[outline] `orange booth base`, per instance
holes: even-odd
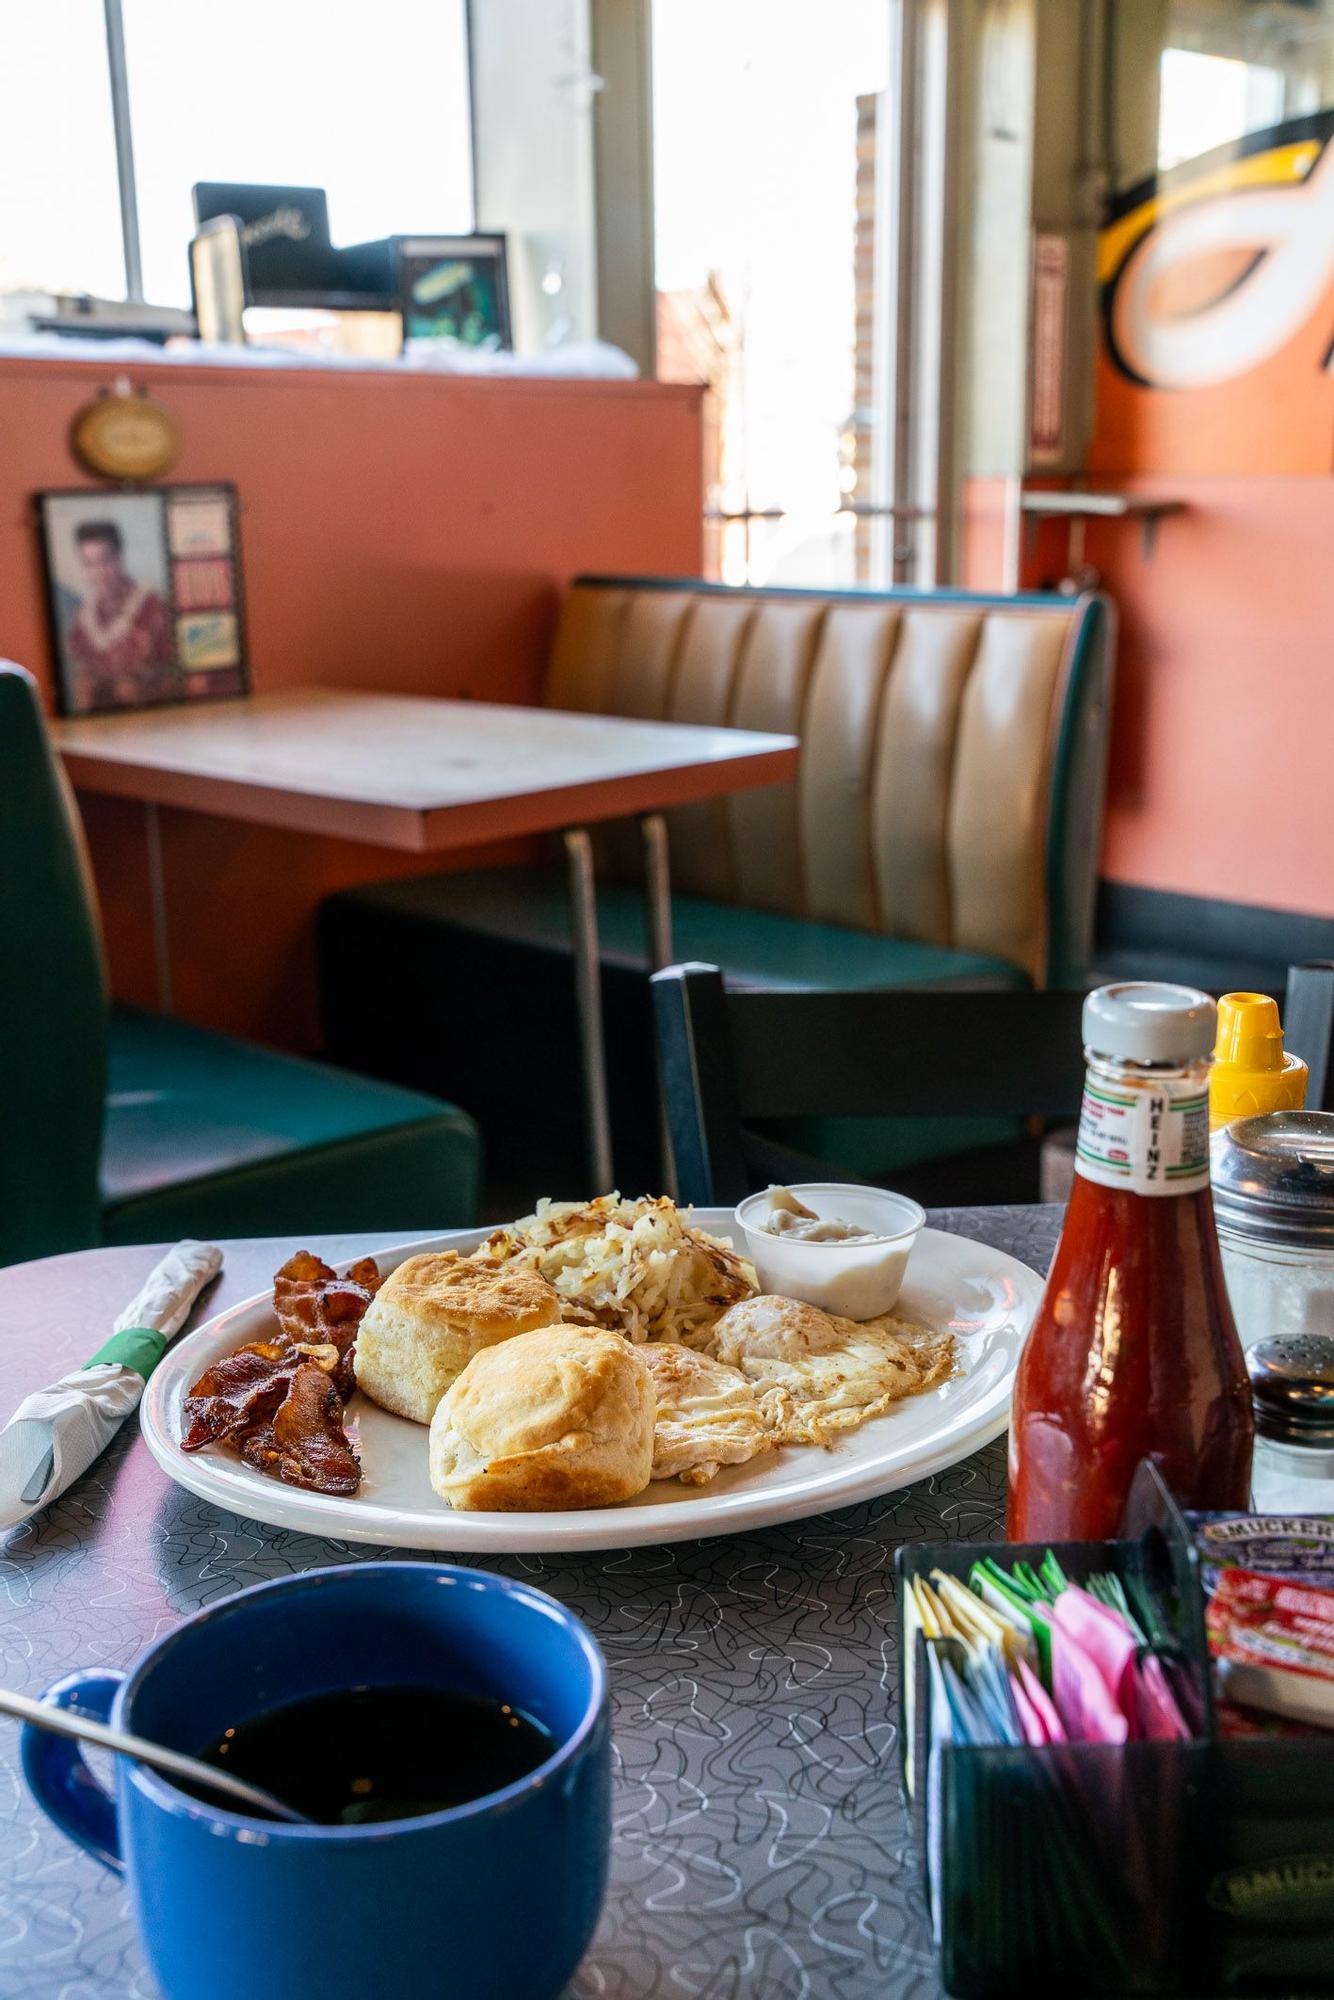
[[[563,590],[579,571],[699,575],[702,557],[701,390],[677,384],[446,377],[394,371],[227,366],[2,359],[0,372],[0,653],[30,667],[53,695],[52,658],[33,496],[46,489],[99,486],[79,471],[66,442],[74,415],[124,373],[172,412],[183,444],[169,482],[229,481],[236,487],[252,686],[324,684],[519,702],[539,700],[546,654]],[[293,1049],[318,1045],[312,914],[329,890],[384,876],[473,864],[485,856],[418,857],[164,810],[161,825],[174,1006],[183,1017]],[[114,993],[148,1007],[157,1003],[145,817],[132,803],[81,797],[102,903]]]

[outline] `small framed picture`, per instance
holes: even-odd
[[[400,237],[394,239],[398,294],[402,316],[404,347],[412,340],[444,338],[475,349],[508,349],[512,344],[505,236],[499,233],[464,236]]]
[[[170,486],[135,492],[63,491],[38,495],[60,711],[66,716],[244,694],[248,684],[234,488],[218,484]]]

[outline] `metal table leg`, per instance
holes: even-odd
[[[667,825],[662,813],[642,816],[640,823],[643,846],[645,893],[651,970],[660,970],[673,962],[671,885]]]
[[[570,898],[578,1015],[584,1082],[589,1157],[596,1195],[610,1191],[614,1182],[608,1086],[600,986],[600,961],[592,842],[586,829],[574,828],[564,832]]]
[[[159,1011],[170,1016],[174,1009],[166,894],[158,807],[155,803],[145,802],[145,823],[149,890]]]
[[[651,969],[657,971],[674,962],[668,831],[664,816],[656,813],[643,816],[640,821],[643,851],[646,916]],[[659,1135],[659,1164],[663,1191],[674,1198],[678,1192],[662,1078],[655,1054]]]

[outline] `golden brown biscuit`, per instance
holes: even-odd
[[[652,1468],[655,1395],[651,1374],[635,1347],[617,1334],[562,1325],[527,1334],[479,1353],[441,1400],[430,1427],[429,1465],[432,1488],[452,1507],[462,1510],[567,1510],[605,1506],[632,1498],[647,1486]]]
[[[482,1265],[450,1252],[411,1256],[386,1280],[361,1320],[354,1369],[358,1386],[384,1409],[428,1425],[442,1396],[479,1350],[560,1320],[561,1306],[557,1293],[539,1274],[521,1269]]]

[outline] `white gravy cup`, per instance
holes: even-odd
[[[851,1320],[866,1320],[891,1312],[897,1301],[912,1249],[926,1218],[922,1207],[910,1198],[878,1188],[837,1183],[792,1184],[789,1191],[821,1220],[838,1218],[871,1232],[871,1236],[844,1241],[809,1241],[796,1236],[772,1234],[762,1226],[770,1212],[770,1190],[750,1195],[737,1206],[734,1214],[764,1292],[794,1298]]]

